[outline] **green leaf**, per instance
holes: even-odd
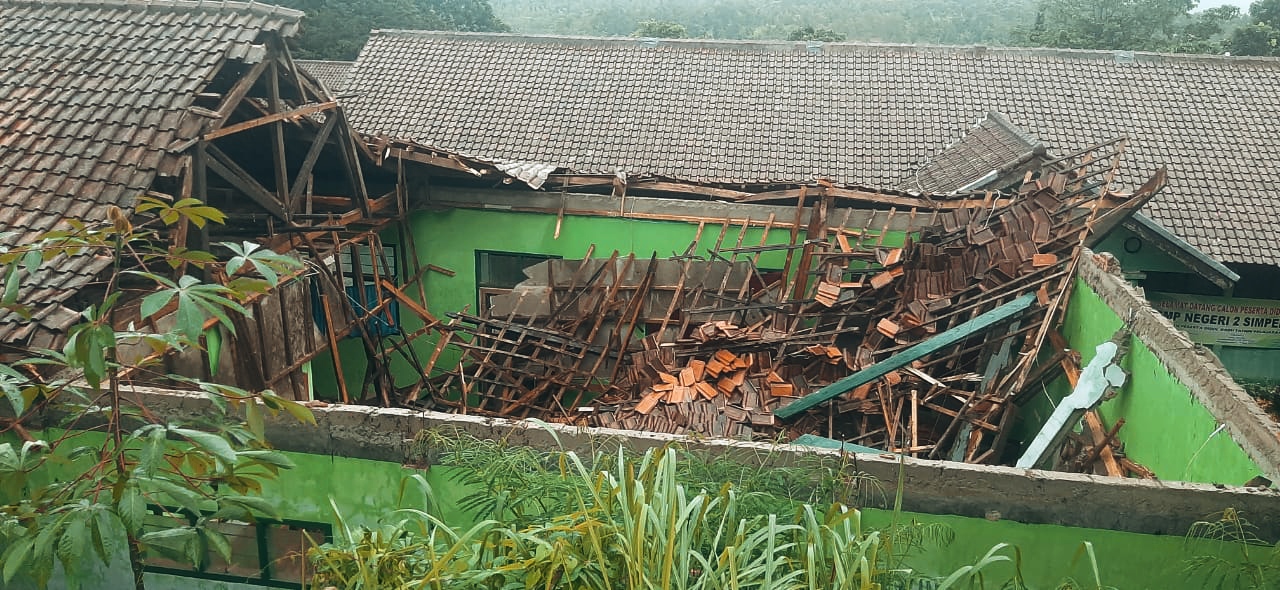
[[[139,456],[139,470],[144,477],[149,477],[153,476],[165,453],[166,431],[161,425],[147,425],[134,432],[133,436],[141,439],[142,447]]]
[[[170,290],[163,290],[148,295],[144,297],[140,305],[140,313],[143,319],[152,317],[173,299],[174,291]]]
[[[86,524],[87,515],[77,512],[72,515],[57,544],[57,555],[59,560],[68,571],[78,571],[82,561],[87,557],[86,549],[91,542],[89,528]]]
[[[265,439],[265,429],[263,413],[256,399],[249,399],[246,404],[246,420],[249,431],[259,440]]]
[[[222,557],[223,561],[230,562],[232,549],[230,544],[225,535],[218,531],[210,528],[203,528],[201,531],[210,546]]]
[[[247,510],[272,517],[278,517],[278,509],[274,504],[264,498],[255,496],[236,495],[234,496],[223,496],[219,498],[219,502],[239,506]]]
[[[158,477],[144,480],[142,480],[158,491],[163,493],[171,498],[180,506],[193,514],[198,514],[201,512],[200,503],[200,496],[194,491],[176,483],[163,478]]]
[[[207,451],[228,465],[234,465],[236,461],[236,453],[226,439],[219,435],[197,430],[182,428],[170,428],[171,431],[189,440],[201,448]]]
[[[179,333],[191,341],[197,341],[203,331],[204,316],[195,300],[186,293],[179,293],[178,298],[178,305],[176,315],[176,327]]]
[[[136,485],[131,483],[125,485],[120,499],[117,505],[117,513],[120,520],[127,532],[135,534],[141,530],[147,513],[145,502]]]
[[[115,539],[109,526],[111,515],[108,511],[97,510],[88,521],[91,534],[92,545],[103,564],[110,565],[115,548],[114,543]],[[107,532],[102,530],[106,524]]]
[[[30,537],[20,537],[10,542],[9,546],[0,557],[4,564],[3,571],[3,580],[6,586],[11,582],[19,571],[23,571],[27,560],[33,549],[34,539]]]
[[[42,253],[40,249],[30,249],[23,256],[23,266],[28,275],[34,275],[43,261]]]
[[[269,399],[283,409],[300,422],[312,425],[317,425],[316,419],[310,409],[297,402],[291,400],[287,400],[279,397],[269,390],[262,392],[264,400]]]
[[[289,458],[279,451],[269,450],[247,450],[238,452],[238,456],[248,458],[258,462],[264,463],[287,469],[291,469],[296,466]]]
[[[3,294],[0,298],[0,304],[5,305],[11,305],[16,303],[19,293],[20,279],[20,275],[17,268],[12,266],[7,268],[5,287]]]

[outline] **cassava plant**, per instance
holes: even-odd
[[[220,328],[234,334],[233,315],[249,315],[245,300],[278,284],[280,275],[300,266],[295,260],[250,243],[219,245],[231,255],[221,264],[212,253],[170,245],[162,235],[183,235],[188,223],[198,229],[225,220],[222,213],[191,198],[173,202],[143,197],[135,211],[148,219],[135,226],[119,208],[110,209],[107,224],[91,225],[71,220],[68,228],[50,232],[35,241],[0,250],[0,312],[30,317],[33,310],[18,297],[22,283],[51,261],[83,256],[110,257],[101,301],[87,306],[59,349],[26,351],[25,358],[0,365],[0,436],[0,549],[0,587],[24,575],[44,588],[59,564],[73,587],[96,561],[109,567],[125,556],[136,589],[144,588],[144,557],[151,552],[202,566],[214,555],[230,560],[231,542],[211,524],[224,520],[250,521],[257,515],[272,515],[272,504],[260,496],[261,482],[292,466],[286,456],[270,449],[263,437],[263,412],[286,412],[303,421],[315,422],[308,408],[265,391],[255,392],[160,372],[164,356],[206,346],[206,330]],[[121,384],[126,373],[161,377],[205,392],[218,412],[195,423],[165,421],[155,416]],[[156,325],[173,325],[171,330],[156,330]]]

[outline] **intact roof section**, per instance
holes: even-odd
[[[295,60],[296,64],[303,68],[324,85],[331,94],[341,93],[345,88],[349,72],[354,63],[350,61],[310,60]]]
[[[0,240],[2,247],[31,242],[44,232],[65,226],[64,219],[72,218],[92,223],[106,220],[106,208],[115,204],[129,214],[138,195],[149,188],[161,166],[173,166],[167,146],[198,134],[203,119],[187,110],[225,59],[252,61],[262,48],[254,45],[264,31],[294,35],[302,13],[264,5],[226,2],[67,0],[31,2],[0,0],[0,232],[12,232]],[[101,255],[81,255],[48,262],[33,276],[23,278],[20,301],[33,307],[35,321],[27,322],[12,314],[0,315],[0,342],[24,342],[36,327],[58,331],[77,319],[78,312],[62,305],[106,268],[110,261]]]
[[[1058,152],[1069,153],[1121,135],[1132,138],[1125,156],[1129,185],[1164,163],[1170,167],[1170,188],[1145,209],[1152,217],[1210,255],[1228,262],[1280,264],[1272,229],[1280,223],[1280,79],[1280,61],[1274,59],[1035,49],[1007,49],[874,45],[526,37],[518,35],[376,31],[356,61],[345,91],[360,95],[347,102],[355,128],[490,160],[539,161],[586,173],[647,173],[705,182],[803,182],[818,178],[855,185],[896,187],[989,111],[998,111]]]
[[[1002,114],[993,111],[988,113],[960,139],[932,157],[898,184],[897,189],[915,192],[942,194],[990,186],[990,182],[1037,157],[1046,154],[1045,146],[1009,121]]]

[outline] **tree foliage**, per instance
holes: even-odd
[[[1280,0],[1259,0],[1251,5],[1249,13],[1250,23],[1235,30],[1227,44],[1228,51],[1234,55],[1271,56],[1280,56]]]
[[[683,38],[688,37],[688,31],[685,26],[677,22],[654,20],[645,20],[638,23],[636,30],[632,34],[632,36],[646,38]]]
[[[160,235],[177,224],[206,225],[223,221],[223,214],[192,199],[169,202],[143,197],[137,210],[156,217],[135,227],[119,208],[110,209],[107,223],[97,227],[71,220],[70,227],[0,252],[0,310],[30,317],[32,310],[16,295],[23,277],[32,276],[44,262],[71,256],[103,256],[114,260],[101,302],[86,307],[80,322],[69,329],[62,349],[31,352],[27,358],[0,366],[1,410],[7,417],[0,426],[0,510],[0,587],[23,575],[44,587],[59,563],[73,585],[95,561],[108,565],[125,553],[137,588],[143,588],[143,554],[158,554],[201,566],[215,556],[230,560],[231,542],[214,524],[226,520],[248,521],[274,510],[261,496],[262,481],[293,465],[285,456],[270,449],[264,440],[262,413],[285,412],[301,420],[315,422],[308,408],[265,391],[256,393],[176,375],[166,376],[200,390],[213,401],[218,413],[190,422],[159,420],[121,386],[121,375],[128,370],[154,375],[164,356],[201,347],[210,325],[234,333],[233,314],[248,315],[244,302],[249,295],[277,285],[281,273],[299,268],[299,262],[248,243],[220,245],[234,255],[227,265],[216,264],[213,255],[171,246]],[[222,279],[210,283],[184,273],[189,269],[207,272]],[[154,514],[150,506],[167,506],[167,512]],[[170,322],[172,330],[153,329]]]
[[[812,26],[804,26],[792,30],[787,36],[787,40],[796,41],[810,41],[833,42],[845,41],[847,37],[843,34],[837,32],[829,28],[823,27],[816,28]]]
[[[1139,51],[1216,53],[1221,51],[1224,26],[1239,16],[1239,10],[1231,5],[1193,13],[1197,5],[1196,0],[1041,0],[1033,26],[1017,32],[1019,45],[1106,50],[1135,50]]]
[[[851,40],[869,41],[957,44],[999,44],[1008,39],[1010,30],[1029,21],[1034,13],[1034,0],[914,0],[907,2],[888,0],[791,0],[776,2],[760,2],[756,0],[655,0],[644,2],[620,0],[490,0],[495,13],[516,31],[535,34],[630,36],[640,21],[651,20],[679,23],[686,28],[689,37],[724,39],[786,39],[798,29],[813,27],[818,31],[825,29]]]
[[[276,0],[272,3],[302,10],[306,13],[295,58],[349,60],[355,58],[367,39],[370,31],[376,29],[399,29],[504,32],[510,30],[494,13],[487,0]]]
[[[785,2],[759,2],[752,0],[657,0],[643,3],[626,0],[490,0],[497,15],[517,31],[540,34],[623,36],[632,34],[638,21],[660,21],[682,24],[690,37],[724,39],[772,39],[942,44],[947,45],[1041,46],[1126,50],[1220,53],[1232,30],[1243,23],[1238,9],[1230,5],[1195,12],[1196,0],[911,0],[789,0]],[[815,15],[820,15],[821,23],[815,25]]]

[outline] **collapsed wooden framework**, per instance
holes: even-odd
[[[227,216],[226,225],[179,226],[166,237],[173,247],[215,251],[217,240],[255,239],[278,253],[287,253],[305,262],[300,270],[282,278],[277,288],[251,296],[244,303],[251,315],[234,317],[235,333],[221,329],[214,346],[164,358],[161,367],[135,368],[125,377],[143,381],[163,380],[170,373],[208,379],[253,390],[271,389],[298,400],[310,399],[310,385],[303,366],[328,351],[333,351],[344,401],[349,399],[337,350],[339,341],[384,312],[395,284],[372,291],[344,288],[344,283],[360,287],[370,277],[399,276],[387,263],[377,234],[404,216],[407,206],[399,176],[376,167],[364,141],[351,129],[335,99],[307,73],[296,66],[282,38],[266,34],[250,55],[225,58],[188,110],[202,120],[198,132],[166,149],[173,155],[149,196],[174,201],[191,198],[220,208]],[[362,391],[376,391],[390,359],[366,333],[362,341],[369,352],[370,368]],[[353,281],[346,280],[339,260],[371,256],[372,260]],[[371,196],[371,186],[381,189],[381,196]],[[205,328],[217,327],[210,319]]]
[[[813,434],[921,456],[979,462],[999,461],[1020,399],[1063,366],[1052,346],[1082,248],[1140,207],[1164,185],[1163,170],[1130,195],[1111,189],[1126,142],[1117,139],[1049,163],[1037,178],[1029,174],[1011,194],[992,192],[935,199],[843,189],[825,184],[769,191],[756,197],[718,195],[740,201],[795,199],[795,216],[789,220],[724,220],[714,238],[703,220],[685,254],[663,259],[614,252],[604,258],[590,249],[580,261],[549,260],[526,270],[530,279],[496,300],[486,314],[452,313],[423,372],[424,380],[399,402],[430,402],[459,411],[674,433],[765,438]],[[851,210],[837,208],[839,198],[882,209],[878,225],[848,226]],[[456,367],[435,366],[441,348],[451,344],[464,350]],[[767,254],[786,261],[779,272],[762,272],[759,262]],[[754,244],[746,241],[752,228],[761,236]]]

